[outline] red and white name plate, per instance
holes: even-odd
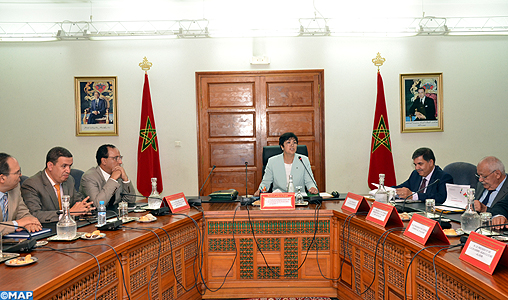
[[[393,225],[402,227],[403,223],[401,219],[394,206],[387,204],[378,202],[374,202],[366,218],[366,220],[385,227],[388,225]]]
[[[190,207],[186,198],[185,197],[184,193],[179,193],[177,194],[176,194],[164,197],[164,200],[168,205],[172,213],[175,213],[186,209],[190,209]]]
[[[359,195],[349,192],[341,208],[344,211],[348,211],[354,213],[360,212],[363,211],[368,211],[370,210],[370,206],[367,201],[363,196]]]
[[[262,193],[260,196],[260,209],[265,210],[295,210],[295,193]]]
[[[460,259],[469,263],[487,273],[492,275],[497,265],[501,262],[505,265],[508,265],[507,245],[501,242],[474,232],[471,232],[467,241],[461,252]]]
[[[438,239],[444,243],[444,244],[449,245],[450,243],[448,239],[444,233],[441,227],[437,221],[429,219],[421,215],[414,213],[409,223],[404,232],[404,235],[410,238],[423,245],[427,243],[430,237]]]

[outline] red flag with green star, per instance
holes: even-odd
[[[385,174],[385,186],[392,186],[396,185],[396,180],[394,168],[388,121],[382,77],[378,70],[377,83],[377,96],[371,145],[370,162],[368,178],[368,184],[370,189],[374,189],[377,188],[370,183],[379,183],[379,174]]]
[[[163,185],[161,173],[158,142],[152,105],[149,86],[148,76],[145,72],[145,77],[142,102],[140,127],[138,147],[137,185],[137,188],[140,194],[144,196],[149,196],[152,190],[151,183],[151,178],[157,178],[157,189],[160,194],[163,189]]]

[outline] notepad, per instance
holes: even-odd
[[[29,238],[31,233],[32,238],[34,236],[40,235],[44,233],[50,232],[52,230],[49,228],[44,228],[39,231],[30,233],[30,234],[25,230],[23,230],[18,232],[14,232],[3,236],[5,238]]]

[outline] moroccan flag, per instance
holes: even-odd
[[[393,161],[392,151],[387,113],[385,99],[383,83],[382,78],[378,70],[377,83],[377,96],[374,120],[371,145],[370,162],[368,178],[368,184],[370,189],[375,189],[376,187],[370,184],[379,182],[379,174],[385,174],[385,186],[392,186],[396,185],[396,180]]]
[[[138,148],[137,190],[144,196],[149,196],[152,190],[151,183],[151,178],[157,178],[157,189],[160,194],[163,189],[163,185],[161,173],[158,142],[152,105],[149,86],[148,76],[145,72],[145,78],[143,92],[141,114]]]

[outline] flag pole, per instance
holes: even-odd
[[[377,93],[374,117],[374,121],[371,139],[370,160],[368,178],[368,184],[370,189],[374,189],[376,187],[372,183],[378,182],[379,174],[385,174],[385,178],[384,182],[386,186],[394,186],[396,182],[393,159],[387,111],[382,78],[380,72],[380,68],[386,60],[378,52],[376,57],[372,61],[378,69],[377,76]]]

